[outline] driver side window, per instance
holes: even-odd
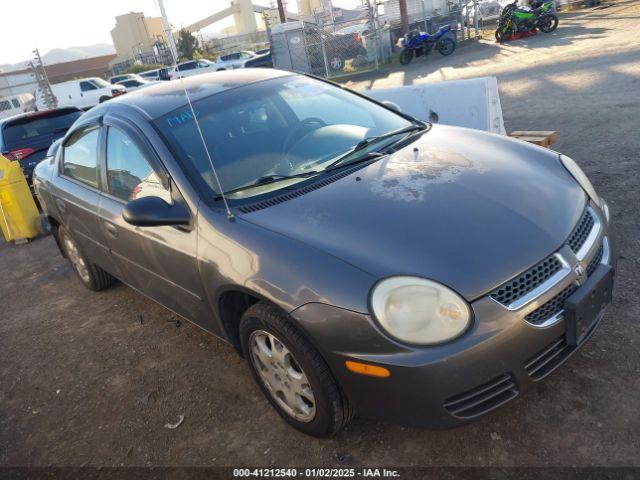
[[[109,127],[107,133],[107,176],[108,190],[110,194],[126,202],[147,196],[154,196],[159,197],[171,204],[171,194],[163,185],[160,177],[153,169],[143,153],[131,138],[117,128]]]

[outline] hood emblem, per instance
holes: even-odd
[[[578,263],[573,268],[574,273],[578,276],[577,280],[579,284],[585,283],[584,282],[586,278],[586,270],[583,266],[582,264]]]

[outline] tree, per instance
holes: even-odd
[[[189,60],[192,60],[194,55],[197,51],[197,40],[195,36],[189,31],[183,28],[178,33],[178,37],[177,46],[178,52],[181,58]]]

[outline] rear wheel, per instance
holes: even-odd
[[[444,38],[437,42],[436,47],[439,53],[444,56],[448,56],[454,52],[456,47],[455,41],[450,38]]]
[[[412,60],[414,56],[414,54],[413,50],[406,49],[408,50],[402,50],[400,57],[400,64],[405,65],[409,64]]]
[[[295,326],[288,320],[287,316],[271,305],[260,302],[249,308],[242,318],[240,326],[240,334],[243,352],[254,378],[269,401],[283,419],[295,428],[306,434],[318,437],[329,437],[334,435],[351,421],[353,414],[348,402],[320,354]]]
[[[58,227],[58,234],[60,243],[76,274],[83,284],[89,289],[95,291],[99,291],[107,288],[113,284],[116,280],[111,275],[87,259],[74,239],[64,227]]]
[[[551,33],[557,28],[559,21],[558,17],[554,14],[548,14],[540,18],[538,22],[538,26],[541,31],[545,33]]]

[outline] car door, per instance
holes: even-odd
[[[246,52],[241,52],[239,55],[240,57],[237,63],[237,67],[235,68],[243,68],[246,62],[247,61],[253,57],[250,53]]]
[[[118,270],[114,267],[104,235],[99,227],[98,212],[101,193],[101,181],[99,173],[99,146],[102,133],[99,124],[88,124],[78,128],[67,138],[62,146],[58,175],[53,183],[52,192],[55,199],[54,208],[58,211],[61,222],[69,232],[87,258],[109,272],[118,275]]]
[[[106,238],[115,262],[122,273],[121,279],[134,288],[147,295],[185,318],[200,322],[208,316],[196,260],[196,236],[195,224],[196,212],[192,211],[194,225],[190,228],[166,226],[146,227],[135,227],[125,222],[122,215],[125,206],[129,201],[147,196],[158,196],[168,203],[184,201],[176,187],[170,180],[160,161],[149,144],[135,127],[122,120],[112,118],[105,120],[105,140],[104,153],[105,163],[103,169],[104,187],[99,211],[101,228]]]
[[[82,99],[82,108],[94,106],[99,103],[100,89],[93,83],[87,80],[82,80],[84,81],[80,81],[80,95]]]

